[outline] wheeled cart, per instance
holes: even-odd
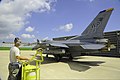
[[[37,48],[36,54],[27,62],[22,62],[22,80],[40,80],[40,65],[42,61],[43,63],[43,56],[42,55],[43,51],[40,47],[38,50]],[[40,60],[36,59],[36,55],[37,56],[40,55],[40,59],[38,59]],[[35,63],[35,65],[31,65],[30,63],[34,61]]]

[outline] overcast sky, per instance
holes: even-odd
[[[14,41],[12,40],[16,37],[20,37],[21,38],[23,42],[33,42],[37,39],[50,39],[56,37],[65,36],[76,35],[80,35],[83,31],[96,16],[99,12],[105,9],[112,8],[114,8],[114,10],[105,29],[105,31],[111,31],[120,30],[120,0],[1,0],[0,5],[0,42],[5,41]]]

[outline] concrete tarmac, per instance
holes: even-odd
[[[41,65],[40,68],[41,66],[41,75],[40,73],[41,80],[53,80],[57,79],[64,80],[75,80],[73,79],[78,80],[120,80],[120,58],[110,57],[106,57],[90,56],[81,56],[76,58],[71,61],[66,58],[64,58],[60,61],[62,62],[56,62],[53,57],[54,56],[49,56],[49,58],[45,58],[44,56],[44,61]],[[8,74],[8,70],[7,66],[8,68],[9,58],[9,51],[0,51],[0,76],[2,80],[7,80]],[[31,57],[35,54],[35,51],[21,51],[21,54],[22,56],[26,56],[30,58]]]

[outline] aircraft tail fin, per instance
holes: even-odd
[[[103,36],[103,32],[105,28],[111,14],[113,10],[113,8],[109,8],[109,9],[101,11],[99,13],[89,25],[85,30],[86,31],[82,31],[84,32],[80,35],[83,36],[85,38],[102,38]]]

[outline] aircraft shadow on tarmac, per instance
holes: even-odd
[[[99,61],[71,61],[73,62],[68,62],[68,64],[72,70],[79,71],[80,72],[85,71],[89,69],[94,66],[101,66],[99,65],[105,62]]]
[[[92,67],[95,66],[101,66],[99,65],[106,62],[103,61],[97,61],[99,60],[95,61],[88,61],[90,60],[86,61],[75,61],[78,59],[75,59],[71,60],[67,58],[64,58],[60,60],[60,62],[67,63],[69,66],[71,70],[73,70],[81,72],[86,71]],[[43,60],[42,65],[46,64],[59,63],[53,58],[55,57],[48,57],[50,58],[44,57],[44,62]],[[30,64],[35,65],[35,61],[34,61]],[[40,59],[39,55],[38,57],[37,55],[37,59]],[[79,59],[80,59],[80,58],[79,57]]]

